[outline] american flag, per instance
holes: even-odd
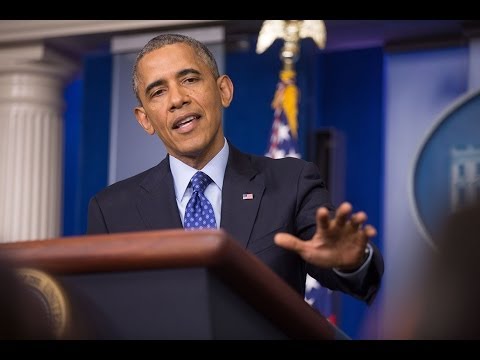
[[[245,193],[242,195],[242,199],[245,200],[253,200],[253,194],[251,193]]]
[[[272,103],[272,107],[274,110],[274,116],[268,149],[265,155],[275,159],[287,157],[293,157],[300,158],[297,141],[298,137],[298,124],[297,120],[298,106],[298,90],[295,83],[296,72],[292,70],[281,70],[280,77]],[[336,306],[338,302],[335,292],[323,287],[313,278],[307,275],[305,291],[305,301],[316,309],[332,323],[337,325],[337,311]]]
[[[276,159],[286,157],[293,157],[300,158],[300,154],[298,150],[297,139],[297,108],[298,90],[295,84],[295,72],[291,70],[283,70],[280,74],[280,80],[279,80],[272,104],[274,111],[274,117],[268,150],[266,156]]]
[[[318,311],[330,321],[333,325],[338,325],[338,320],[337,316],[338,312],[339,298],[337,293],[327,288],[321,286],[318,281],[307,274],[305,290],[305,301]]]

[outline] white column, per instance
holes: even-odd
[[[0,48],[0,242],[11,242],[23,240],[42,239],[60,236],[62,207],[63,169],[62,165],[63,153],[63,88],[66,78],[73,70],[72,63],[47,48],[42,44]]]

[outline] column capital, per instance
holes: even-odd
[[[24,73],[34,73],[57,77],[64,81],[69,78],[80,65],[78,60],[66,55],[52,47],[48,46],[41,40],[36,42],[32,42],[14,45],[8,45],[0,46],[0,74],[5,73],[19,72]]]

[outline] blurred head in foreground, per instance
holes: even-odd
[[[447,219],[444,227],[437,237],[438,251],[434,252],[426,273],[424,286],[420,291],[420,298],[416,305],[417,311],[417,322],[412,336],[417,339],[480,339],[480,202],[453,214]]]

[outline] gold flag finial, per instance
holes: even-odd
[[[293,65],[297,61],[300,48],[299,41],[303,38],[311,37],[315,42],[319,48],[324,49],[326,41],[326,29],[323,20],[266,20],[262,25],[257,42],[256,53],[261,54],[278,38],[284,39],[284,45],[280,54],[285,70],[293,69]]]

